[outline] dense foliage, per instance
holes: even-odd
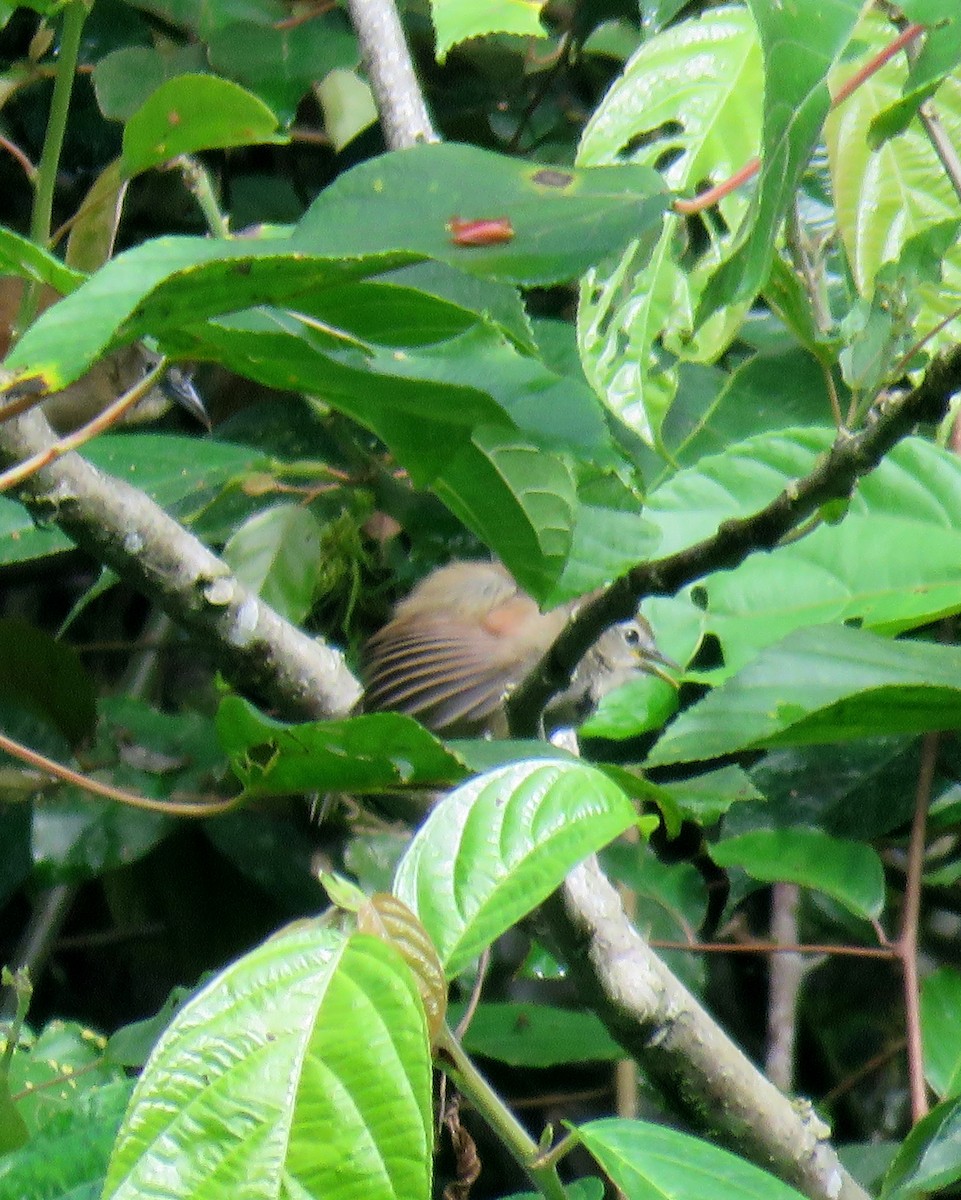
[[[39,0],[0,8],[0,304],[9,328],[0,430],[0,780],[0,900],[7,1050],[0,1063],[0,1197],[420,1197],[541,1193],[598,1200],[607,1180],[628,1195],[723,1198],[949,1194],[961,1179],[961,974],[959,970],[961,485],[954,393],[961,390],[961,22],[955,1],[712,4],[621,0],[409,0],[399,11],[437,134],[401,149],[405,85],[361,58],[357,10],[392,13],[389,0],[297,5],[277,0]],[[361,644],[435,564],[492,552],[544,608],[605,588],[510,704],[512,740],[444,740],[400,714],[350,715]],[[79,449],[105,476],[82,472],[29,405],[75,383],[102,405],[122,386],[101,364],[141,341],[162,363],[190,363],[213,420],[209,434],[174,412],[154,426],[115,424]],[[586,645],[640,602],[679,681],[648,676],[610,694],[580,728],[580,757],[529,736]],[[644,941],[634,938],[604,878],[579,865],[595,853]],[[345,652],[319,661],[286,622]],[[257,607],[195,537],[284,620]],[[433,1065],[450,1076],[439,1123]],[[808,1097],[783,1107],[751,1059],[787,1094]]]

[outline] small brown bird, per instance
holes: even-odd
[[[430,573],[396,609],[393,619],[369,640],[365,648],[365,710],[393,709],[412,715],[430,728],[448,733],[505,735],[504,702],[507,694],[529,674],[553,643],[581,601],[573,601],[545,613],[518,586],[507,570],[498,562],[454,562]],[[554,698],[547,715],[549,727],[577,723],[613,688],[645,672],[666,676],[663,667],[677,666],[658,652],[649,624],[640,616],[607,630],[581,660],[567,689]]]

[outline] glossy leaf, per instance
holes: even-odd
[[[880,917],[885,897],[884,871],[880,859],[871,847],[857,842],[840,840],[815,829],[791,829],[765,830],[724,839],[709,848],[710,857],[721,867],[740,867],[753,878],[765,882],[789,882],[816,889],[832,897],[856,915],[868,919]]]
[[[187,74],[164,82],[125,123],[121,166],[125,177],[130,178],[177,156],[207,150],[267,143],[284,143],[287,139],[278,132],[277,117],[262,101],[232,82],[211,75]]]
[[[612,1118],[593,1121],[579,1127],[575,1135],[599,1163],[619,1190],[633,1200],[703,1200],[706,1190],[719,1200],[800,1200],[800,1193],[755,1166],[709,1143],[663,1126],[637,1121]]]
[[[924,978],[921,989],[921,1023],[925,1077],[936,1095],[942,1099],[956,1098],[961,1092],[961,973],[950,967],[943,967]]]
[[[384,942],[359,934],[349,938],[331,929],[310,924],[275,937],[229,967],[177,1013],[140,1076],[110,1164],[103,1200],[125,1200],[163,1193],[172,1200],[242,1193],[253,1198],[277,1196],[281,1183],[301,1196],[367,1195],[371,1200],[429,1196],[431,1163],[430,1059],[423,1008],[412,976],[396,951]],[[174,1178],[168,1168],[172,1156],[179,1164]]]
[[[462,785],[440,802],[418,832],[400,864],[393,891],[417,914],[433,939],[448,977],[458,975],[487,945],[547,897],[575,864],[626,830],[637,819],[633,807],[620,789],[598,770],[577,762],[536,760],[503,767]]]
[[[745,749],[768,746],[826,744],[840,740],[903,733],[916,733],[961,727],[961,649],[922,642],[894,642],[860,630],[831,626],[800,629],[776,645],[766,649],[751,663],[677,718],[651,752],[647,765],[704,760]]]

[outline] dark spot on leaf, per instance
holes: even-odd
[[[570,185],[574,180],[574,175],[568,172],[565,172],[554,169],[544,168],[533,175],[533,182],[540,184],[547,187],[560,188],[564,188]]]

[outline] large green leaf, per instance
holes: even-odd
[[[753,100],[762,87],[760,49],[751,16],[744,10],[726,6],[676,24],[644,42],[596,110],[583,132],[577,162],[587,165],[635,162],[663,170],[667,184],[683,193],[707,180],[722,182],[759,151],[761,112]],[[712,239],[709,251],[692,272],[689,259],[690,248],[677,222],[669,222],[650,256],[632,243],[614,267],[597,267],[582,282],[578,319],[579,346],[586,375],[611,412],[646,440],[654,443],[677,388],[677,369],[665,360],[662,341],[677,355],[712,358],[734,332],[736,315],[721,309],[692,343],[694,309],[708,269],[716,268],[748,206],[742,193],[735,192],[720,202],[725,232],[706,225]]]
[[[430,1057],[424,1012],[413,976],[393,946],[367,935],[348,936],[312,923],[271,939],[225,970],[177,1013],[141,1074],[110,1163],[103,1200],[135,1200],[162,1195],[171,1200],[218,1200],[239,1195],[266,1200],[281,1194],[342,1200],[362,1194],[373,1200],[426,1200],[430,1193],[432,1137]]]
[[[622,791],[605,775],[581,762],[535,760],[501,767],[456,789],[438,805],[416,835],[397,872],[393,890],[417,914],[434,941],[448,978],[459,974],[489,944],[547,897],[575,864],[615,838],[638,820],[631,804]]]
[[[831,626],[798,629],[780,643],[763,651],[753,662],[678,717],[650,753],[649,765],[703,760],[745,749],[765,746],[826,744],[841,740],[891,734],[923,732],[961,727],[961,649],[933,644],[891,641],[860,630]]]
[[[286,725],[265,717],[240,697],[228,697],[221,703],[216,720],[218,738],[247,794],[253,796],[335,791],[387,791],[402,786],[441,786],[462,780],[468,772],[461,762],[412,718],[392,713],[377,713],[345,720]]]
[[[206,358],[215,358],[272,386],[298,389],[317,395],[377,434],[400,460],[417,486],[432,488],[456,515],[493,549],[529,593],[542,600],[554,589],[565,565],[578,522],[575,473],[568,446],[588,456],[584,443],[595,442],[599,459],[611,458],[610,447],[586,389],[573,388],[535,361],[525,359],[493,333],[467,335],[449,348],[451,363],[373,345],[347,350],[294,314],[252,312],[199,326],[195,341],[183,344]],[[607,574],[596,573],[589,587],[603,582]],[[464,368],[472,363],[477,371],[475,382]],[[492,351],[487,363],[479,352],[485,346]],[[540,397],[551,400],[551,407],[538,405]]]
[[[332,255],[352,255],[405,250],[447,262],[463,270],[528,285],[555,283],[573,279],[594,263],[621,250],[632,238],[654,241],[669,200],[663,180],[656,172],[641,166],[626,165],[589,169],[560,168],[494,154],[471,146],[449,143],[422,145],[378,157],[342,175],[315,200],[300,223],[294,239],[306,250]],[[507,242],[491,245],[454,245],[448,225],[452,218],[471,221],[508,219],[514,235]]]
[[[259,303],[289,301],[303,292],[378,273],[420,256],[400,254],[348,259],[312,255],[282,239],[267,242],[223,241],[179,236],[148,241],[116,257],[62,301],[47,309],[22,337],[3,365],[24,377],[40,376],[47,391],[59,390],[80,377],[111,344],[132,341],[146,333],[158,336],[192,322]]]
[[[880,917],[885,897],[884,869],[878,856],[871,847],[858,842],[840,840],[815,829],[796,828],[792,829],[762,830],[734,837],[727,837],[710,847],[711,858],[721,867],[740,867],[753,878],[765,882],[790,882],[819,890],[841,903],[856,915],[868,919]]]
[[[593,1121],[579,1127],[575,1135],[600,1164],[618,1189],[633,1200],[702,1200],[709,1195],[716,1200],[802,1200],[799,1192],[751,1164],[709,1143],[663,1126],[623,1119],[611,1118]]]

